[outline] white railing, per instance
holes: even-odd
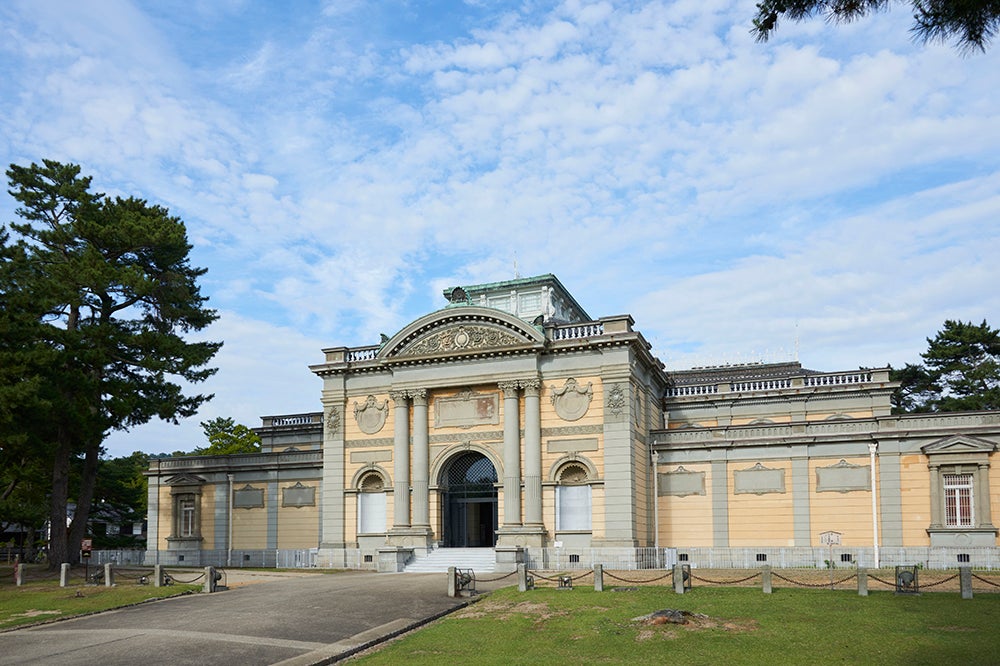
[[[362,362],[375,360],[379,349],[376,345],[371,347],[357,348],[348,350],[346,357],[347,362]]]
[[[778,380],[762,380],[739,382],[730,384],[730,391],[735,392],[778,390],[790,388],[792,384],[791,379],[782,379]]]
[[[710,385],[684,386],[669,388],[666,392],[666,397],[675,397],[695,395],[702,395],[718,393],[718,384],[712,384]]]
[[[872,372],[859,371],[859,372],[829,374],[815,375],[806,375],[804,378],[804,385],[808,387],[826,386],[867,383],[872,381]]]
[[[271,417],[270,421],[272,426],[279,426],[298,425],[309,424],[315,422],[320,422],[319,418],[314,422],[314,414],[302,414],[300,415],[295,415]]]
[[[557,341],[560,340],[577,339],[600,336],[604,334],[604,324],[599,322],[585,324],[564,326],[553,329],[552,334],[552,339]]]
[[[855,566],[871,568],[875,566],[874,551],[871,547],[854,548],[839,546],[832,549],[825,547],[784,547],[716,548],[712,547],[688,548],[681,547],[675,548],[679,562],[706,569],[752,569],[767,565],[777,568],[827,568],[832,563],[834,568],[849,568]],[[879,563],[882,568],[900,565],[918,565],[928,569],[952,569],[962,566],[991,570],[1000,569],[1000,547],[882,547],[879,551]]]

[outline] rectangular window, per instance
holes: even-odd
[[[530,313],[536,313],[541,311],[541,306],[542,304],[540,292],[521,294],[519,297],[519,314],[524,315]]]
[[[191,537],[196,536],[195,513],[195,500],[190,497],[186,497],[179,500],[178,503],[180,514],[180,537]]]
[[[386,492],[363,492],[358,494],[358,534],[386,533]]]
[[[557,513],[556,518],[556,529],[566,531],[591,531],[591,487],[587,485],[579,485],[577,486],[556,486]]]
[[[945,514],[945,523],[947,527],[972,527],[974,523],[973,506],[973,474],[943,474]]]
[[[488,300],[488,307],[499,309],[508,312],[512,311],[510,296],[503,296],[501,297],[490,297]]]

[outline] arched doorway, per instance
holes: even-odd
[[[497,510],[498,505],[496,484],[498,479],[495,467],[485,455],[477,452],[466,452],[452,459],[442,472],[440,485],[441,493],[443,547],[493,547],[496,542]]]

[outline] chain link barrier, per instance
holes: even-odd
[[[711,584],[720,585],[733,585],[749,581],[762,575],[761,572],[757,572],[745,578],[734,580],[719,581],[698,577],[692,571],[689,576],[694,580]]]
[[[529,570],[525,573],[540,579],[558,583],[567,576],[547,577],[534,570]],[[569,577],[571,581],[579,580],[589,575],[593,574],[593,570],[589,570],[575,577]]]
[[[666,579],[672,576],[674,571],[668,570],[665,575],[650,579],[631,580],[617,576],[606,571],[604,572],[604,576],[620,582],[632,584],[651,583]]]
[[[857,574],[852,574],[844,578],[830,582],[829,580],[821,583],[809,583],[795,580],[781,575],[773,571],[772,572],[772,576],[786,582],[791,584],[809,588],[824,588],[839,585],[852,579],[857,577]]]
[[[484,583],[489,583],[501,581],[517,574],[516,570],[506,574],[498,577],[492,578],[481,578],[477,577],[477,582]]]
[[[171,582],[175,582],[183,584],[193,584],[198,582],[205,578],[206,573],[202,572],[202,573],[191,580],[184,580],[176,576],[176,574],[164,574],[165,581],[169,584]]]
[[[973,573],[971,577],[989,585],[1000,588],[1000,584],[990,580],[981,577]]]
[[[932,583],[922,583],[918,586],[922,589],[938,586],[956,579],[960,576],[956,574],[952,576]]]

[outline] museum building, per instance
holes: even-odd
[[[794,362],[744,364],[666,371],[628,314],[593,319],[553,275],[445,289],[445,307],[420,318],[374,346],[326,348],[324,362],[308,368],[323,380],[320,412],[263,417],[260,454],[170,458],[150,462],[147,563],[312,566],[401,570],[453,548],[486,552],[498,571],[524,562],[535,568],[605,563],[622,567],[664,566],[678,559],[700,566],[816,566],[828,559],[867,566],[921,563],[934,566],[998,562],[997,533],[992,516],[1000,510],[1000,470],[991,466],[1000,438],[1000,414],[993,412],[893,415],[888,368],[817,373]]]

